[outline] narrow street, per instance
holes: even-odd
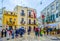
[[[47,37],[47,35],[43,36],[39,36],[37,37],[31,34],[32,35],[27,35],[25,34],[22,38],[20,37],[12,39],[10,37],[10,40],[8,40],[5,38],[1,38],[0,41],[60,41],[60,39],[57,37],[52,36],[48,35]]]
[[[0,0],[0,41],[60,41],[60,0]]]

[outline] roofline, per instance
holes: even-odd
[[[17,5],[16,6],[14,9],[17,7],[28,8],[35,10],[36,10],[36,9],[29,7],[25,7]]]
[[[57,0],[54,0],[54,1],[44,8],[41,12],[41,13],[49,6]]]

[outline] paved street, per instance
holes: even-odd
[[[26,38],[25,36],[21,38],[19,37],[14,39],[6,40],[6,38],[0,39],[0,41],[60,41],[60,39],[57,38],[59,37],[49,36],[37,37],[29,35],[26,35]]]

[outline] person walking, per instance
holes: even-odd
[[[31,27],[29,25],[28,31],[28,35],[30,35],[31,31]]]
[[[38,28],[36,26],[35,31],[35,35],[38,36],[39,32]]]
[[[7,34],[7,27],[5,30],[5,36],[4,34],[5,38]]]
[[[3,38],[3,30],[2,28],[1,34],[1,38]]]
[[[14,39],[14,35],[15,33],[13,29],[11,30],[12,32],[11,36],[12,34],[12,39]]]
[[[0,39],[1,37],[2,27],[0,27]]]
[[[15,37],[17,38],[19,33],[17,28],[16,30],[15,28]]]
[[[19,30],[20,37],[24,37],[23,36],[25,32],[24,26],[23,28],[22,26]]]
[[[11,39],[10,38],[10,32],[11,31],[7,30],[7,40]]]

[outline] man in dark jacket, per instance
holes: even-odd
[[[19,30],[19,33],[22,38],[25,32],[24,26],[23,28],[22,26]]]
[[[15,36],[18,37],[19,31],[18,33],[18,29],[15,29]]]
[[[29,27],[28,30],[28,35],[30,35],[31,31],[31,27]]]

